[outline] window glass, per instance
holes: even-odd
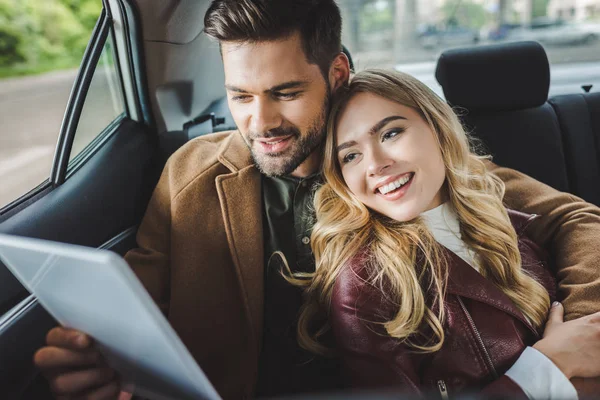
[[[592,91],[600,91],[600,0],[345,0],[338,0],[344,22],[343,41],[352,54],[357,70],[373,67],[384,68],[395,68],[411,74],[423,81],[439,94],[443,94],[434,77],[435,63],[440,53],[445,49],[524,40],[536,40],[544,46],[551,64],[551,81],[550,94],[582,93],[581,85],[594,84]]]
[[[49,178],[57,140],[69,96],[85,49],[102,8],[101,0],[0,0],[0,183],[0,208],[17,199]]]
[[[74,139],[73,146],[71,151],[70,160],[74,158],[112,122],[125,111],[124,101],[120,82],[117,69],[113,55],[113,49],[112,38],[110,35],[107,40],[96,68],[86,97],[79,122]]]

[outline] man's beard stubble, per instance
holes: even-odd
[[[277,137],[283,137],[291,135],[295,143],[282,154],[257,154],[249,143],[249,146],[253,160],[260,172],[268,176],[272,177],[289,175],[295,170],[315,151],[320,147],[325,138],[326,132],[326,119],[329,108],[329,95],[325,100],[320,114],[314,119],[305,136],[302,136],[300,131],[297,127],[283,128],[276,129],[259,135],[251,135],[251,137],[262,137],[266,138]]]

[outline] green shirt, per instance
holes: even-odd
[[[338,364],[333,360],[317,357],[299,347],[296,335],[296,329],[299,309],[302,303],[302,290],[288,283],[280,274],[283,264],[279,256],[271,256],[277,251],[283,253],[292,272],[314,272],[315,264],[310,244],[310,236],[315,219],[312,205],[314,192],[321,181],[321,176],[316,174],[306,178],[282,177],[262,177],[263,209],[263,228],[265,259],[265,289],[264,332],[259,377],[258,396],[272,396],[303,392],[311,392],[340,387],[337,380]]]
[[[316,174],[306,178],[282,177],[269,177],[263,176],[262,185],[264,212],[263,221],[264,233],[266,273],[280,266],[279,260],[269,260],[275,251],[281,251],[285,256],[292,271],[313,272],[315,267],[310,244],[310,235],[315,221],[312,203],[314,192],[321,180],[320,175]]]

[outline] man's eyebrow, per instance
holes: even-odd
[[[368,132],[370,136],[374,135],[389,123],[395,120],[401,119],[404,120],[408,119],[402,116],[396,115],[394,116],[387,117],[378,122],[374,125],[371,128]]]
[[[225,84],[225,88],[229,91],[241,93],[248,93],[247,91],[241,88],[237,87],[233,85],[231,85]]]
[[[283,83],[275,86],[267,90],[265,90],[265,93],[269,93],[276,92],[289,89],[301,88],[306,86],[310,83],[307,81],[291,81],[289,82]]]
[[[269,94],[275,92],[277,92],[289,89],[293,89],[302,88],[308,85],[310,83],[307,81],[289,81],[291,82],[286,82],[272,87],[264,91],[265,94]],[[238,87],[234,85],[225,84],[225,88],[229,91],[239,93],[249,93],[248,91],[242,88]]]

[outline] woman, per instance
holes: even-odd
[[[468,137],[451,108],[422,83],[406,74],[374,70],[359,72],[333,102],[323,168],[325,183],[314,197],[317,217],[311,240],[316,260],[316,273],[295,276],[295,283],[306,286],[306,301],[299,320],[299,340],[302,346],[318,354],[331,352],[322,342],[327,331],[332,331],[336,350],[343,360],[353,387],[398,387],[418,395],[438,390],[443,398],[460,392],[476,390],[485,393],[509,393],[526,398],[577,398],[569,377],[598,375],[597,363],[578,363],[569,342],[585,327],[568,322],[541,339],[555,291],[555,284],[542,250],[524,235],[528,224],[537,217],[508,210],[502,204],[504,184],[486,170],[486,158],[470,152]]]

